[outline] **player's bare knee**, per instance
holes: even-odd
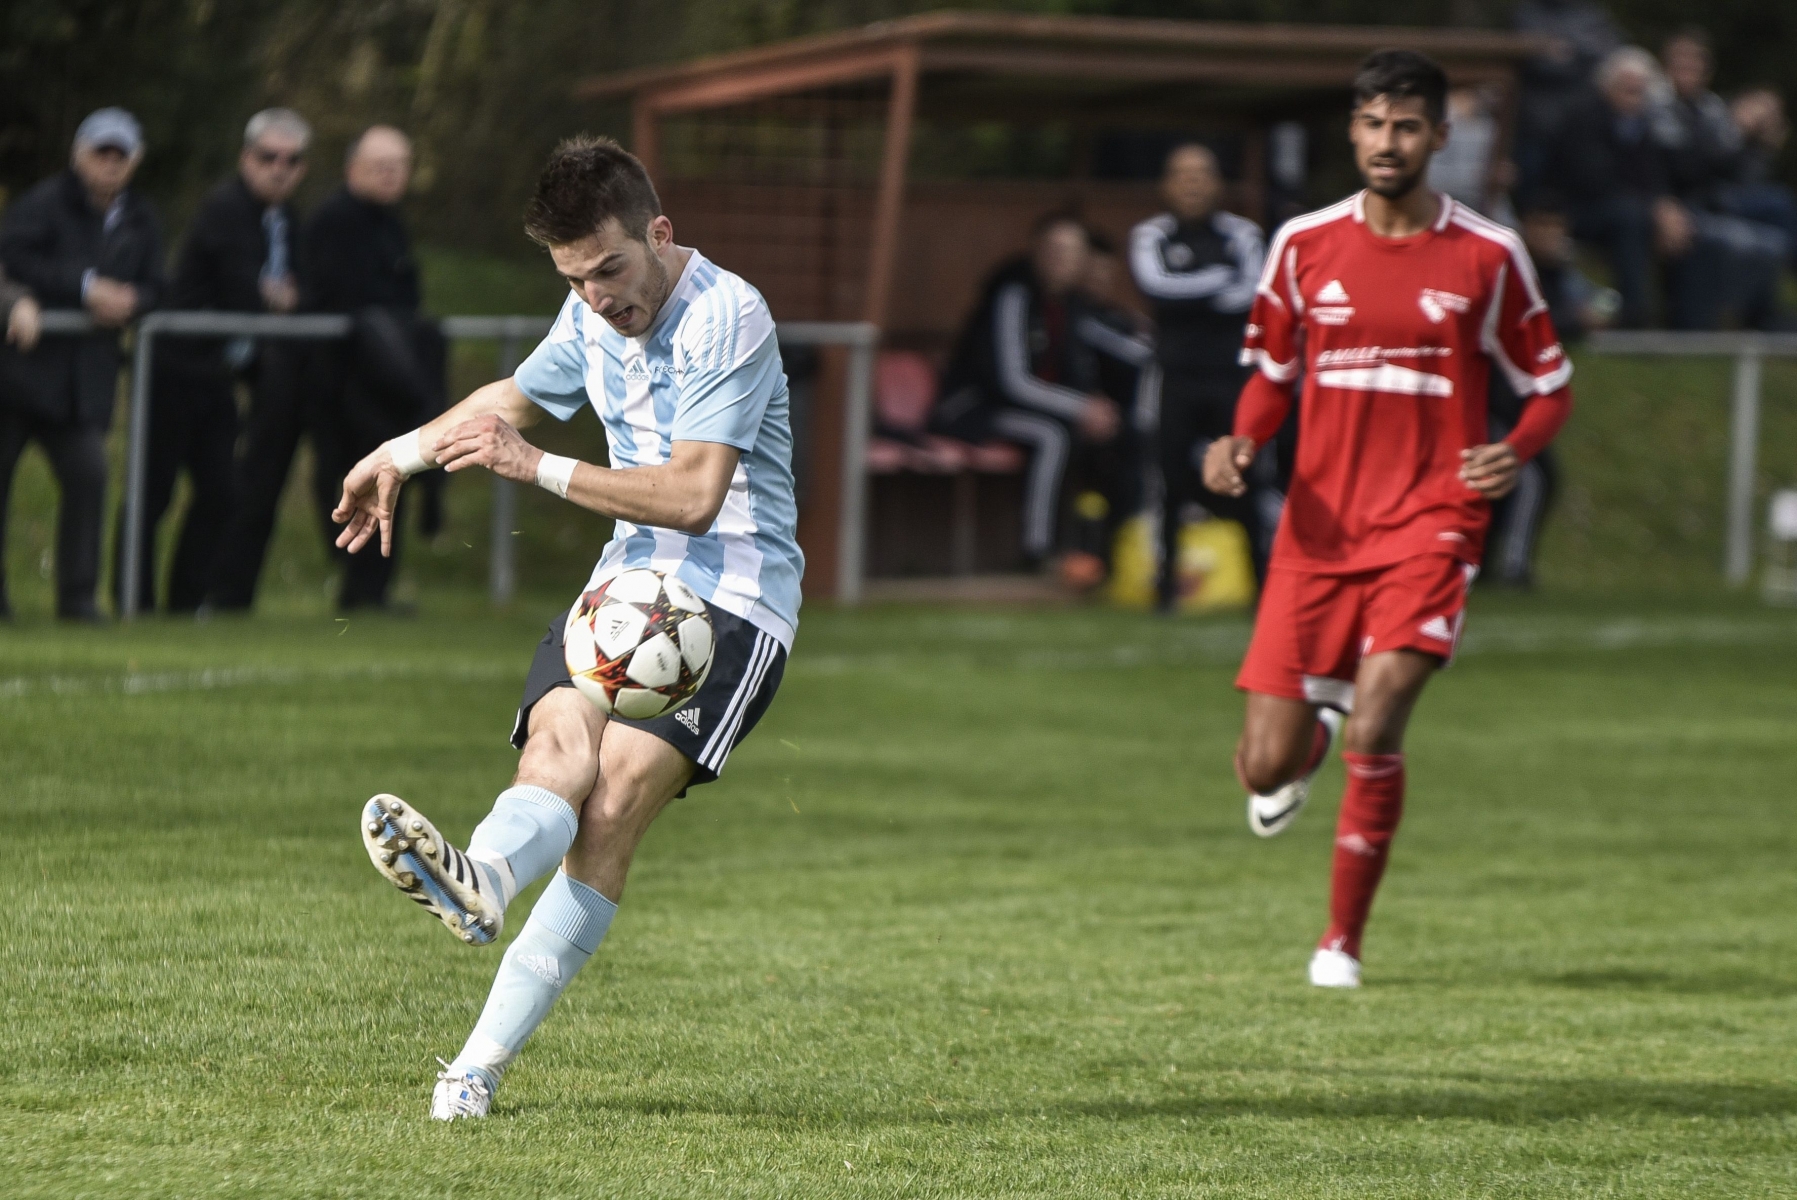
[[[1237,763],[1241,781],[1250,791],[1264,795],[1276,790],[1302,773],[1308,748],[1286,743],[1284,739],[1262,736],[1243,739],[1237,753]]]
[[[563,784],[550,788],[561,794],[567,790],[584,793],[594,775],[599,755],[599,740],[604,721],[588,701],[572,689],[556,689],[539,701],[530,714],[529,737],[521,757],[518,772],[518,781],[544,776],[558,780],[583,780],[576,787]]]
[[[654,816],[673,796],[666,792],[666,784],[641,764],[640,763],[606,764],[602,786],[596,788],[590,807],[596,810],[591,815],[596,823],[615,829],[625,824],[636,824]]]

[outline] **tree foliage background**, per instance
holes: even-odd
[[[176,229],[209,182],[231,168],[243,122],[255,109],[278,102],[301,109],[320,131],[309,190],[314,197],[336,181],[338,157],[354,132],[377,119],[397,123],[418,138],[419,170],[412,216],[424,239],[501,253],[526,253],[516,219],[536,165],[556,139],[581,129],[624,133],[625,113],[573,102],[570,88],[585,76],[839,28],[943,6],[916,0],[357,0],[0,0],[0,189],[10,195],[63,165],[73,129],[85,113],[103,104],[124,104],[144,121],[150,149],[140,180]],[[1019,11],[1217,19],[1503,27],[1511,0],[1002,0],[964,6]],[[1770,81],[1797,98],[1797,6],[1754,0],[1713,0],[1699,13],[1679,0],[1615,0],[1611,8],[1628,35],[1652,47],[1672,29],[1698,18],[1716,40],[1721,90]]]

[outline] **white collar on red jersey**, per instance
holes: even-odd
[[[1439,233],[1446,228],[1451,219],[1453,210],[1456,203],[1452,197],[1444,193],[1436,192],[1440,205],[1438,217],[1430,231]],[[1364,206],[1367,189],[1362,189],[1353,197],[1352,214],[1356,223],[1365,224]]]

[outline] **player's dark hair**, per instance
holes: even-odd
[[[1415,97],[1422,101],[1430,123],[1439,123],[1444,117],[1448,84],[1446,75],[1442,68],[1430,58],[1416,52],[1398,49],[1374,51],[1362,64],[1353,82],[1354,101],[1356,108],[1380,97],[1395,99]]]
[[[572,244],[596,233],[608,220],[616,219],[627,235],[644,241],[649,223],[663,212],[659,198],[642,163],[610,138],[581,135],[560,142],[544,167],[524,214],[524,231],[532,240],[546,247]]]

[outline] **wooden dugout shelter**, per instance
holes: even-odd
[[[1478,30],[1263,24],[957,12],[936,12],[752,49],[594,78],[576,88],[581,100],[629,104],[635,151],[648,167],[683,240],[756,283],[780,320],[867,321],[881,327],[887,343],[941,354],[993,264],[1022,248],[1031,222],[1044,211],[1072,207],[1116,240],[1157,207],[1153,178],[1095,169],[1093,145],[1116,130],[1202,137],[1221,147],[1232,207],[1265,223],[1269,217],[1269,130],[1280,123],[1307,123],[1342,140],[1350,83],[1360,61],[1373,50],[1397,45],[1441,61],[1454,83],[1494,86],[1507,139],[1517,64],[1540,47],[1526,36]],[[817,580],[833,580],[842,482],[841,368],[825,358],[802,465],[801,534]],[[1038,159],[1006,178],[1004,130],[1055,129],[1051,171]]]

